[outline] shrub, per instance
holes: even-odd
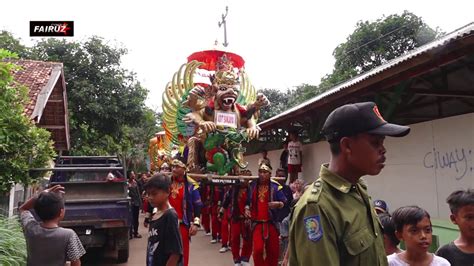
[[[8,218],[0,215],[0,265],[11,266],[22,265],[26,265],[27,252],[26,247],[26,242],[24,237],[23,232],[17,217]]]

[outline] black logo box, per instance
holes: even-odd
[[[30,21],[30,37],[70,37],[74,36],[74,21]]]

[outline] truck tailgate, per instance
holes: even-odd
[[[91,200],[88,202],[74,202],[74,203],[66,201],[66,211],[64,220],[61,222],[61,226],[69,227],[84,226],[91,226],[95,228],[126,227],[128,227],[130,222],[129,202],[126,198],[121,200]]]

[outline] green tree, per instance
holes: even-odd
[[[290,106],[294,106],[330,89],[336,85],[385,63],[390,60],[400,56],[413,49],[432,41],[436,38],[443,34],[438,28],[434,29],[427,25],[421,18],[410,12],[404,11],[401,15],[395,14],[381,18],[375,21],[359,21],[354,32],[347,37],[346,41],[335,48],[333,55],[336,60],[332,72],[323,77],[319,85],[315,86],[304,84],[298,87],[293,93],[293,98],[289,101]]]
[[[284,92],[280,90],[276,89],[267,88],[260,91],[262,93],[267,97],[270,102],[269,106],[263,108],[260,112],[259,122],[265,121],[266,120],[285,111],[287,109],[288,105],[288,98],[287,96],[289,92]]]
[[[155,113],[144,105],[148,91],[137,81],[136,74],[123,69],[121,65],[121,59],[128,51],[123,47],[113,47],[98,37],[92,37],[81,43],[50,39],[44,40],[36,44],[32,49],[32,54],[39,60],[63,62],[68,91],[68,101],[70,117],[72,150],[72,154],[84,155],[118,154],[130,166],[142,165],[138,162],[144,160],[148,141],[158,126],[158,120]]]
[[[30,52],[28,47],[22,45],[20,39],[16,39],[10,32],[6,31],[0,31],[0,49],[2,49],[15,53],[21,58],[25,58],[30,56]]]
[[[348,78],[343,74],[348,73],[349,78],[372,69],[413,49],[432,41],[442,34],[438,29],[433,29],[424,22],[421,18],[410,12],[404,11],[401,15],[395,14],[379,19],[373,22],[367,21],[359,21],[354,32],[350,35],[345,42],[337,46],[333,53],[336,60],[334,67],[333,75],[339,75],[343,78]],[[335,79],[336,83],[342,81],[341,79]]]
[[[142,120],[144,113],[144,102],[148,93],[137,80],[135,74],[127,71],[121,67],[121,57],[126,54],[127,49],[112,47],[105,43],[103,39],[97,37],[93,37],[82,43],[68,42],[64,40],[50,39],[41,41],[34,46],[32,50],[37,59],[47,61],[58,61],[63,62],[68,91],[68,102],[71,119],[71,139],[73,143],[73,150],[78,150],[81,146],[75,145],[75,140],[81,137],[83,133],[76,128],[92,128],[100,135],[109,135],[117,141],[122,137],[121,126],[137,126]]]
[[[54,156],[53,144],[50,138],[50,134],[47,130],[36,127],[30,119],[23,113],[25,104],[28,100],[27,93],[27,88],[14,82],[12,74],[13,69],[19,67],[7,60],[17,56],[3,49],[0,49],[0,111],[0,152],[0,191],[0,195],[9,191],[12,186],[16,183],[28,184],[36,180],[41,173],[29,175],[28,169],[45,167]]]
[[[0,41],[0,47],[11,47],[14,51],[21,52],[22,58],[27,59],[62,62],[64,66],[65,77],[67,86],[70,129],[72,149],[70,154],[79,155],[99,155],[118,154],[123,155],[128,165],[145,165],[137,161],[144,159],[149,140],[159,128],[159,114],[148,108],[144,104],[148,91],[137,81],[136,74],[123,68],[121,64],[121,58],[128,52],[125,48],[113,45],[99,37],[91,37],[81,42],[56,39],[43,39],[30,48],[24,46],[9,33],[4,32]]]
[[[295,106],[299,104],[316,96],[321,93],[319,86],[312,85],[308,84],[302,84],[298,86],[295,89],[288,92],[288,105],[291,107]]]
[[[125,126],[123,129],[123,135],[121,144],[116,147],[116,154],[118,154],[126,164],[128,169],[133,169],[137,171],[146,171],[146,166],[145,162],[148,155],[147,151],[148,149],[149,139],[157,132],[162,130],[160,120],[161,115],[148,108],[145,108],[143,117],[140,126],[132,127]]]

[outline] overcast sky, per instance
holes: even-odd
[[[276,88],[281,89],[292,88],[303,83],[318,84],[321,77],[330,72],[334,62],[332,52],[355,28],[358,20],[374,20],[382,16],[409,10],[424,19],[426,23],[432,27],[439,27],[447,33],[474,21],[474,0],[452,1],[418,1],[414,0],[380,1],[363,0],[355,1],[249,1],[245,0],[151,1],[105,1],[101,0],[65,1],[18,1],[3,1],[0,19],[0,30],[8,30],[28,44],[32,43],[29,33],[29,20],[73,20],[75,24],[75,40],[81,40],[92,35],[102,36],[113,44],[123,44],[130,52],[123,60],[125,68],[136,72],[140,81],[150,91],[147,105],[155,109],[160,108],[161,96],[164,87],[181,64],[185,63],[187,56],[196,51],[212,48],[216,39],[223,43],[223,30],[218,28],[217,24],[225,10],[225,6],[229,5],[228,24],[228,34],[229,50],[241,55],[246,60],[246,70],[256,88]]]

